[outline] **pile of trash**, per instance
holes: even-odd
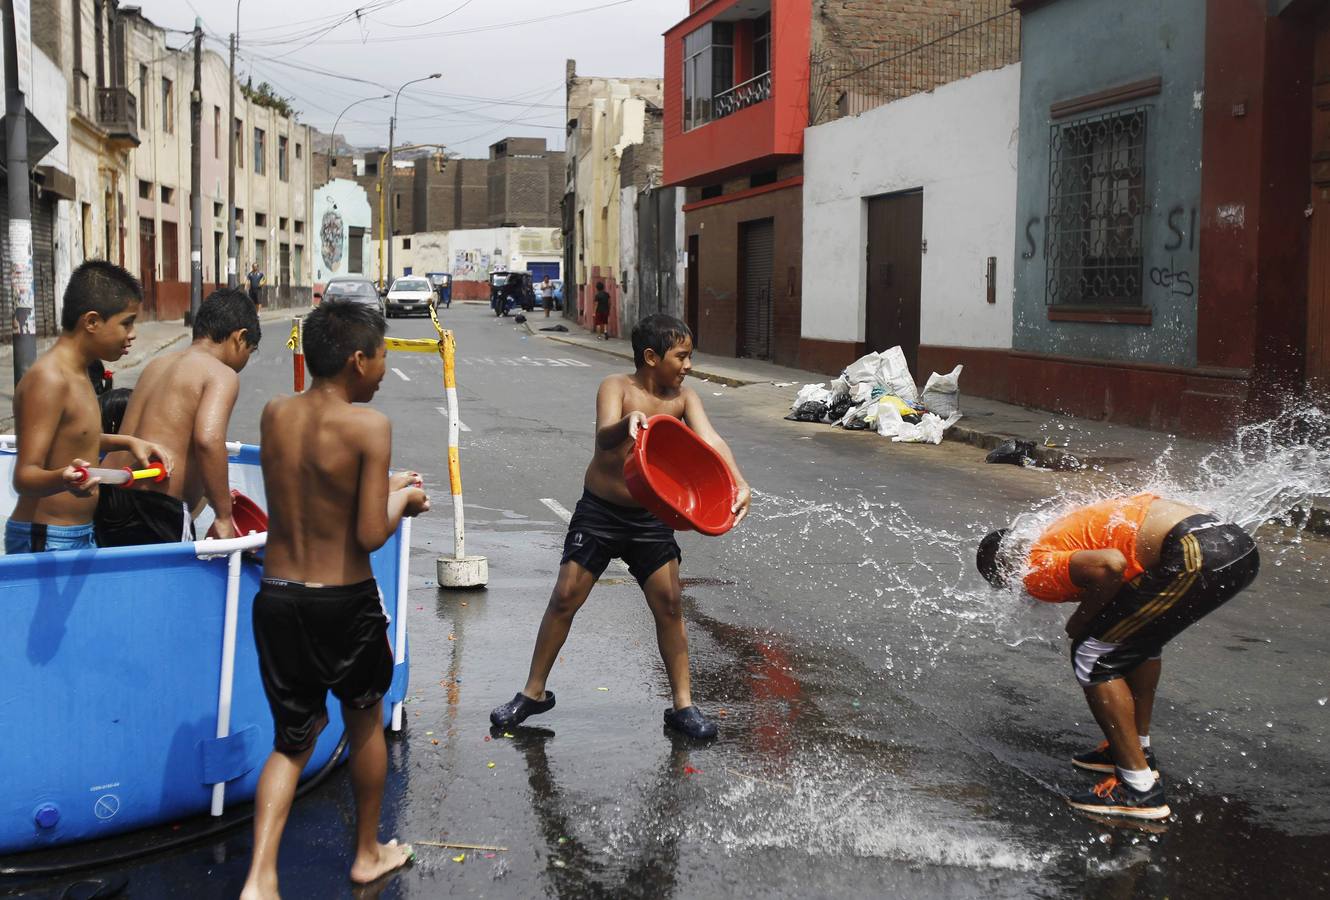
[[[872,430],[897,442],[940,443],[945,431],[959,420],[959,377],[963,367],[958,365],[947,375],[932,373],[921,394],[917,388],[901,348],[897,346],[881,353],[868,353],[849,366],[827,387],[825,383],[809,384],[800,389],[786,418],[792,421],[821,422],[852,430]]]

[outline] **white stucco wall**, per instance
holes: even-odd
[[[360,184],[348,179],[335,179],[314,190],[311,242],[313,255],[314,280],[319,286],[332,277],[351,274],[373,277],[376,270],[376,261],[371,253],[372,243],[369,236],[371,225],[371,208],[367,192]],[[362,267],[359,273],[351,273],[348,268],[350,253],[350,230],[353,226],[363,229],[361,237]]]
[[[530,262],[562,262],[562,237],[559,228],[505,227],[489,229],[464,229],[394,236],[394,268],[411,268],[413,276],[433,272],[445,272],[453,275],[453,281],[488,281],[490,271],[524,271]],[[375,254],[379,252],[380,241],[369,242]]]
[[[923,237],[928,246],[921,263],[921,340],[922,344],[1005,348],[1011,346],[1020,68],[1018,64],[977,75],[806,131],[804,163],[803,289],[802,336],[823,340],[862,341],[865,336],[867,197],[923,188]],[[986,303],[986,258],[997,257],[996,304]]]

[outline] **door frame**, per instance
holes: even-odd
[[[700,342],[698,333],[700,324],[699,302],[700,298],[700,234],[690,234],[687,238],[685,309],[685,321],[693,335],[694,348],[698,348]]]
[[[873,274],[871,269],[872,237],[872,223],[871,208],[873,201],[894,200],[916,195],[919,199],[919,278],[919,330],[922,331],[922,287],[923,277],[922,266],[924,221],[923,216],[923,205],[926,198],[923,185],[864,197],[861,206],[863,244],[864,252],[860,259],[861,277],[859,320],[862,324],[865,352],[882,351],[890,347],[873,347],[869,326],[870,294]],[[923,344],[921,332],[912,353],[904,347],[906,357],[910,364],[912,374],[916,375],[918,348]]]

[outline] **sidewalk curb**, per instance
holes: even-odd
[[[633,355],[608,346],[589,345],[581,341],[571,339],[552,333],[542,333],[536,330],[535,334],[560,343],[602,353],[630,361],[634,359]],[[731,376],[722,375],[702,369],[694,367],[690,374],[694,377],[732,387],[741,387],[761,383],[760,381],[739,379]]]

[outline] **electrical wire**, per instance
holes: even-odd
[[[436,23],[453,15],[470,5],[475,0],[465,0],[461,4],[448,12],[436,18],[417,23],[407,25],[390,23],[379,20],[376,22],[387,27],[408,29],[426,26]]]

